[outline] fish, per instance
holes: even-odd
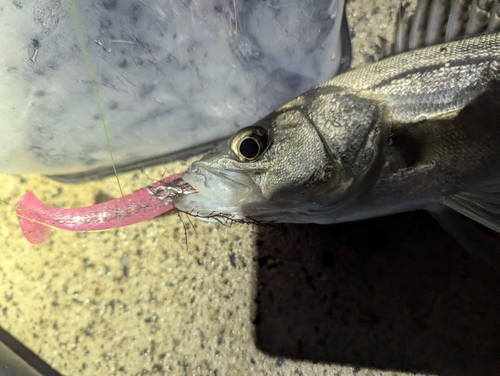
[[[256,123],[239,131],[230,139],[196,162],[182,175],[182,179],[200,193],[193,195],[180,195],[173,200],[176,208],[200,218],[215,220],[227,219],[245,222],[302,223],[332,224],[383,216],[422,209],[429,211],[460,244],[480,257],[498,265],[500,220],[500,34],[497,30],[499,2],[489,2],[491,16],[485,17],[484,2],[450,1],[450,18],[442,31],[436,30],[436,12],[443,14],[443,1],[420,0],[412,26],[399,28],[396,47],[398,53],[369,65],[343,73],[292,100]],[[476,21],[479,16],[471,17],[460,33],[458,11],[481,14],[483,22]],[[430,38],[422,38],[421,26],[426,13],[429,20]]]
[[[407,17],[403,6],[398,11],[396,44],[385,48],[391,55],[371,64],[343,73],[291,100],[251,126],[244,128],[189,167],[180,177],[184,189],[168,199],[168,206],[202,219],[222,222],[335,224],[422,209],[429,211],[462,246],[493,265],[499,266],[500,196],[500,36],[498,30],[499,2],[420,0],[414,17]],[[15,206],[20,218],[30,219],[28,205]],[[444,13],[448,14],[447,22],[440,22]]]

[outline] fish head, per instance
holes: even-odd
[[[256,123],[239,131],[230,139],[213,150],[196,162],[182,175],[182,179],[197,190],[197,194],[179,195],[175,201],[175,206],[180,210],[202,218],[219,220],[223,218],[244,221],[287,222],[302,223],[307,222],[326,223],[322,218],[324,208],[340,205],[352,195],[354,183],[357,179],[350,162],[346,163],[337,151],[346,149],[331,147],[322,132],[308,114],[310,108],[318,98],[312,101],[304,97],[299,97]],[[364,154],[353,149],[351,153]],[[343,144],[346,139],[339,139]]]

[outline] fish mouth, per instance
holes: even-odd
[[[195,163],[187,171],[182,174],[181,178],[198,192],[194,194],[184,195],[179,195],[175,200],[175,207],[180,210],[201,217],[211,218],[219,215],[229,216],[233,219],[244,219],[245,215],[242,211],[244,204],[251,203],[262,200],[263,197],[255,183],[246,173],[232,170],[218,170]]]

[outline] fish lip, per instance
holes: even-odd
[[[236,206],[249,197],[254,193],[258,193],[259,191],[254,181],[245,173],[240,171],[215,169],[195,163],[182,175],[182,179],[195,189],[202,195],[218,203],[224,207],[229,207]]]

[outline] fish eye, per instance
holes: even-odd
[[[267,130],[261,127],[252,126],[240,130],[233,138],[230,145],[231,149],[240,161],[245,162],[254,161],[264,153],[268,148],[270,139]]]

